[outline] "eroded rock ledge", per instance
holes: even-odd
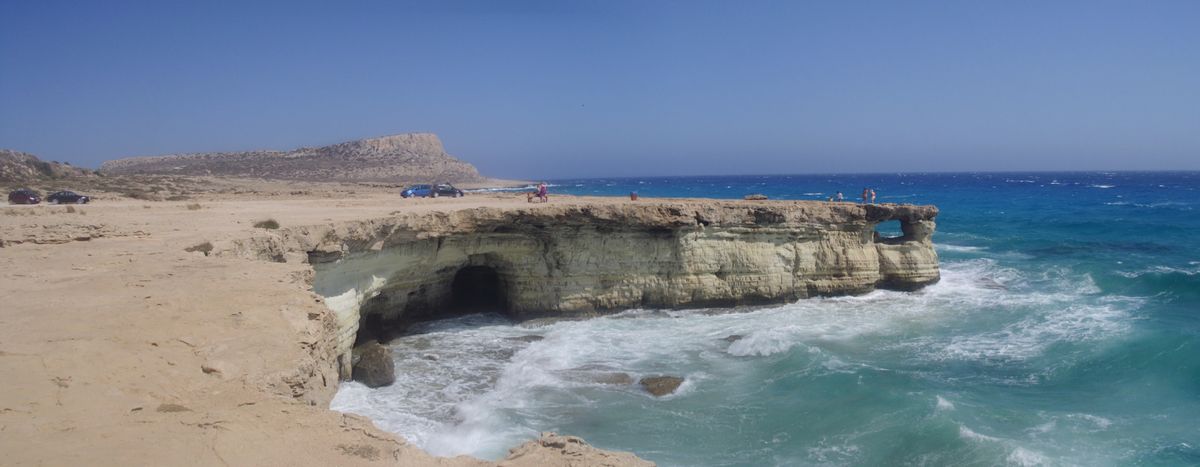
[[[446,212],[400,213],[386,218],[324,226],[297,227],[235,243],[226,253],[284,261],[310,261],[316,273],[312,285],[338,317],[337,351],[343,376],[349,376],[349,352],[361,329],[372,331],[383,323],[402,324],[475,311],[501,311],[517,319],[589,316],[632,308],[712,307],[785,302],[813,296],[866,293],[877,288],[913,290],[939,280],[937,257],[931,242],[938,210],[932,206],[797,202],[695,201],[606,204],[577,203],[516,209],[478,208]],[[885,239],[875,232],[876,224],[898,220],[903,236]]]

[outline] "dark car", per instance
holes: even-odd
[[[426,184],[424,185],[414,185],[404,189],[401,193],[402,197],[406,198],[413,197],[437,197],[441,196],[460,197],[464,195],[463,191],[449,184],[442,184],[430,185]]]
[[[41,202],[41,198],[39,194],[30,189],[22,188],[10,192],[8,196],[8,200],[10,204],[37,204]]]
[[[46,199],[49,204],[85,204],[91,201],[89,197],[69,191],[61,191],[49,195]]]

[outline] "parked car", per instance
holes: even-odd
[[[10,192],[8,196],[8,202],[11,204],[37,204],[41,202],[41,196],[36,192],[26,188],[22,188]]]
[[[463,191],[449,184],[440,184],[432,185],[424,184],[422,185],[414,185],[404,189],[401,193],[402,197],[406,198],[415,197],[437,197],[441,196],[460,197],[464,195]]]
[[[89,197],[69,191],[61,191],[49,195],[46,199],[49,204],[85,204],[91,201]]]

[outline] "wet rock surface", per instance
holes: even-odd
[[[391,385],[395,380],[395,370],[390,349],[376,342],[372,341],[356,347],[353,352],[354,363],[352,373],[353,379],[369,387],[376,388]]]
[[[644,389],[651,394],[657,397],[668,395],[674,393],[683,382],[683,378],[672,376],[657,376],[642,378],[639,382]]]

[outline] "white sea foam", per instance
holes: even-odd
[[[1179,210],[1189,211],[1192,210],[1193,203],[1177,201],[1167,201],[1143,203],[1124,201],[1103,202],[1104,205],[1113,206],[1128,206],[1140,208],[1175,208]]]
[[[1048,460],[1043,454],[1020,447],[1015,447],[1006,459],[1009,463],[1025,467],[1048,465]]]
[[[1002,440],[996,437],[980,434],[963,425],[959,425],[959,436],[963,439],[973,441],[979,441],[998,442]]]
[[[1200,267],[1186,268],[1182,268],[1167,266],[1155,266],[1135,271],[1116,271],[1116,274],[1129,278],[1136,278],[1147,275],[1183,274],[1189,276],[1200,274]],[[1195,266],[1197,262],[1189,262],[1189,265]]]
[[[1116,185],[1097,184],[1089,185],[1089,187],[1093,188],[1106,189],[1114,188],[1115,186]]]
[[[937,243],[939,244],[935,244],[935,250],[947,252],[957,252],[970,253],[983,251],[987,248],[982,247],[958,245]]]
[[[951,402],[945,399],[939,395],[940,396],[936,396],[936,411],[950,411],[955,409],[955,405]]]
[[[1019,360],[1040,356],[1048,346],[1060,342],[1081,342],[1103,339],[1126,331],[1129,327],[1129,315],[1119,306],[1093,305],[1067,305],[1065,308],[1040,315],[1033,315],[1009,325],[1000,330],[971,335],[954,336],[937,357],[947,359],[988,360]]]
[[[1005,458],[1005,464],[1025,467],[1049,465],[1051,461],[1043,454],[1020,445],[1015,440],[981,434],[963,425],[959,425],[959,437],[964,440],[984,445],[994,446],[1009,451]]]
[[[1080,420],[1087,422],[1099,430],[1106,430],[1114,423],[1108,418],[1087,414],[1080,413],[1078,414],[1068,414],[1067,417],[1071,419]]]
[[[861,448],[854,444],[833,444],[823,438],[818,445],[807,449],[808,456],[812,460],[823,464],[836,465],[845,465],[854,464],[859,458],[861,452]]]

